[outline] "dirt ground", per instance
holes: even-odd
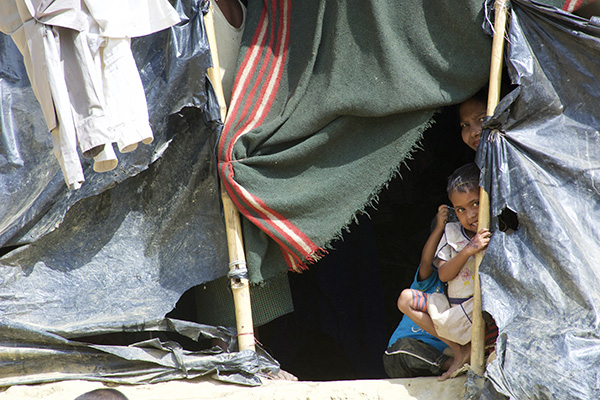
[[[119,390],[131,400],[191,400],[214,399],[253,400],[339,400],[343,399],[378,400],[383,399],[406,400],[459,400],[463,398],[465,377],[464,376],[438,383],[437,378],[388,379],[318,382],[302,381],[298,382],[278,380],[266,382],[260,387],[246,387],[218,382],[210,378],[205,378],[187,381],[176,381],[147,385],[121,386],[109,386]],[[108,387],[98,382],[74,381],[59,382],[35,385],[22,385],[9,387],[0,393],[0,400],[24,400],[33,399],[56,400],[72,400],[83,393],[99,388]]]

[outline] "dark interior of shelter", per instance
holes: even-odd
[[[258,339],[280,363],[282,368],[303,380],[330,380],[386,378],[382,363],[382,356],[391,335],[402,316],[396,305],[399,292],[411,285],[420,260],[422,248],[429,234],[438,205],[448,203],[445,187],[447,178],[458,167],[474,160],[475,153],[461,141],[459,128],[457,107],[448,107],[435,116],[435,122],[424,134],[420,147],[401,169],[400,174],[380,193],[378,202],[349,227],[342,240],[335,243],[335,249],[306,272],[289,274],[295,311],[259,328]]]
[[[434,117],[434,122],[424,133],[418,148],[400,169],[399,173],[379,194],[377,199],[343,234],[343,238],[334,242],[329,253],[302,273],[288,273],[294,307],[294,311],[256,328],[256,339],[264,349],[280,363],[282,369],[305,381],[320,381],[387,378],[383,368],[382,357],[391,335],[402,316],[396,305],[400,292],[411,285],[419,263],[422,248],[430,232],[438,206],[449,202],[445,190],[447,177],[458,167],[474,160],[475,152],[461,142],[457,106],[443,108]],[[193,287],[184,294],[168,317],[197,322],[196,303]],[[102,335],[77,339],[85,342],[127,344],[148,338],[146,334],[129,334]],[[215,345],[208,338],[197,342],[180,335],[171,333],[165,338],[175,340],[188,350],[206,349]]]
[[[302,380],[324,381],[329,380],[387,378],[383,369],[382,356],[391,335],[402,316],[396,305],[397,298],[401,290],[410,286],[419,263],[422,248],[429,234],[439,204],[449,204],[445,190],[447,177],[458,167],[474,160],[475,153],[462,142],[459,129],[457,106],[445,108],[435,115],[435,121],[424,134],[420,146],[401,168],[400,172],[379,195],[377,202],[365,210],[343,235],[343,240],[336,241],[326,256],[303,273],[288,273],[295,310],[257,328],[256,337],[265,350],[281,364],[281,368]],[[193,292],[187,291],[169,316],[181,319],[195,319]],[[196,346],[183,338],[183,346]]]

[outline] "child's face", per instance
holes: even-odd
[[[481,101],[472,98],[462,103],[459,108],[459,114],[462,140],[471,148],[476,151],[481,137],[482,123],[486,115],[486,106]]]
[[[478,188],[467,192],[461,192],[455,189],[450,194],[449,198],[454,208],[460,223],[468,233],[473,235],[477,232],[478,226],[479,191]]]

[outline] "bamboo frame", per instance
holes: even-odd
[[[502,64],[504,47],[504,36],[506,28],[507,8],[508,0],[496,0],[495,9],[494,36],[493,40],[487,110],[487,115],[492,116],[500,98],[500,91]],[[255,346],[248,278],[232,278],[231,283],[234,299],[239,345],[239,351],[247,349],[255,350]],[[473,321],[471,357],[471,368],[477,375],[483,375],[485,362],[484,353],[484,344],[485,326],[482,315],[481,290],[479,276],[479,268],[483,256],[481,252],[475,255],[476,264],[475,275]],[[236,208],[226,191],[222,188],[221,193],[224,210],[231,270],[245,268],[245,256],[243,248],[240,217]],[[227,113],[221,82],[219,64],[215,37],[212,4],[210,4],[208,13],[204,18],[210,48],[216,51],[212,51],[213,65],[207,72],[212,83],[219,101],[222,120],[225,122]],[[482,187],[480,193],[480,200],[478,230],[490,227],[489,196]]]
[[[247,278],[233,278],[231,280],[235,309],[239,351],[248,350],[255,351],[255,344],[250,297],[249,282]],[[232,200],[221,184],[221,194],[224,211],[230,266],[230,272],[238,272],[247,268],[243,244],[240,215]],[[220,66],[217,51],[212,2],[209,5],[209,11],[204,17],[208,40],[212,55],[213,67],[209,68],[207,73],[215,91],[220,107],[221,119],[225,123],[227,115],[227,108],[224,97],[220,73]]]
[[[495,12],[494,31],[491,60],[487,110],[487,115],[492,116],[500,99],[500,89],[502,73],[503,56],[504,48],[504,36],[506,31],[507,9],[508,0],[496,0],[495,5]],[[471,368],[478,376],[483,376],[485,368],[485,325],[482,315],[481,288],[479,276],[479,269],[483,256],[483,252],[478,252],[475,257],[475,270],[473,316],[473,322],[471,356]],[[478,230],[485,228],[490,228],[490,202],[488,193],[482,188],[480,189]]]

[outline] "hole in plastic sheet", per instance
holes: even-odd
[[[519,223],[517,214],[512,210],[506,207],[504,207],[502,211],[498,216],[498,220],[499,230],[508,234],[512,233],[518,229]]]
[[[482,311],[482,316],[486,324],[491,325],[495,323],[495,322],[491,314],[486,311]]]

